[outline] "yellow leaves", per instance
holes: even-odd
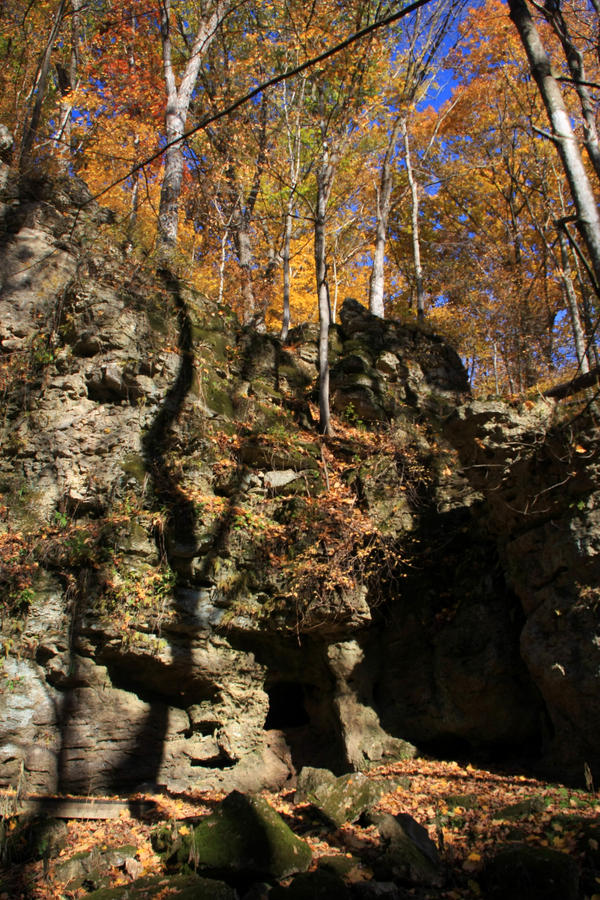
[[[471,872],[477,870],[482,860],[482,857],[480,853],[475,851],[471,851],[463,862],[463,869],[468,872]]]

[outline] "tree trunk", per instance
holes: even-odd
[[[283,277],[283,305],[282,326],[280,334],[280,339],[284,344],[287,340],[291,318],[290,311],[290,262],[292,230],[292,197],[290,194],[286,215],[283,248],[282,255]]]
[[[319,315],[319,389],[320,433],[327,435],[332,435],[329,396],[329,331],[331,319],[331,315],[327,274],[325,232],[329,176],[326,149],[317,177],[317,200],[316,207],[314,249]]]
[[[288,99],[288,93],[287,81],[283,86],[283,111],[286,128],[287,139],[289,174],[289,189],[284,229],[284,236],[282,256],[283,276],[283,306],[281,339],[284,343],[287,339],[291,318],[290,302],[291,284],[290,260],[291,256],[291,243],[293,232],[293,218],[296,190],[300,179],[302,148],[301,111],[306,87],[307,75],[303,74],[297,91],[293,94],[292,101],[295,114],[293,123],[290,118],[290,103]]]
[[[243,324],[256,324],[256,307],[252,274],[253,264],[252,239],[245,217],[241,215],[238,221],[233,223],[234,235],[234,241],[240,270],[241,290],[243,306]]]
[[[70,164],[72,123],[71,118],[73,109],[72,94],[78,83],[80,28],[80,15],[82,0],[71,0],[71,38],[70,61],[68,71],[56,64],[61,100],[59,110],[59,127],[54,139],[54,143],[58,153],[60,170],[67,172]]]
[[[584,143],[589,157],[598,178],[600,178],[600,148],[595,115],[595,106],[588,89],[583,55],[573,42],[569,28],[558,3],[545,5],[543,12],[561,41],[569,71],[573,81],[574,87],[579,97],[583,120]]]
[[[511,18],[516,26],[527,55],[533,76],[537,84],[551,124],[554,141],[557,147],[577,212],[577,224],[589,254],[591,266],[597,283],[600,284],[600,218],[595,199],[563,99],[559,85],[552,73],[551,62],[541,42],[540,37],[525,0],[508,0]]]
[[[420,249],[419,214],[419,206],[418,185],[413,172],[406,117],[402,117],[401,126],[404,144],[407,175],[411,196],[411,217],[412,239],[413,258],[415,278],[417,309],[417,316],[421,321],[425,316],[425,297],[423,285],[423,278]]]
[[[392,160],[403,118],[399,115],[395,120],[389,139],[381,169],[380,182],[377,190],[376,205],[376,229],[372,271],[370,279],[369,294],[369,308],[371,313],[384,319],[384,300],[385,280],[384,273],[385,253],[393,180]]]
[[[161,7],[161,34],[163,54],[163,68],[167,98],[165,118],[167,148],[164,155],[164,170],[158,216],[158,243],[167,252],[175,247],[178,233],[179,203],[183,180],[184,163],[182,138],[185,132],[187,115],[203,57],[231,0],[216,0],[212,13],[201,20],[178,88],[173,65],[173,53],[169,15],[170,11],[170,0],[163,0]]]
[[[572,279],[568,251],[568,241],[563,229],[559,227],[559,238],[561,254],[561,278],[570,315],[579,370],[583,375],[589,371],[589,363],[586,351],[584,333],[578,307],[577,298]]]
[[[34,90],[35,98],[30,117],[25,123],[19,158],[19,168],[21,172],[27,165],[31,164],[31,154],[34,140],[37,134],[39,127],[43,102],[45,98],[46,89],[50,67],[52,51],[62,25],[68,0],[61,0],[54,18],[53,24],[43,53],[38,71],[36,84]]]

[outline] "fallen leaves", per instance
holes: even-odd
[[[436,843],[451,878],[448,884],[430,896],[440,900],[474,900],[482,896],[478,878],[487,858],[501,846],[514,839],[534,846],[549,847],[576,857],[582,851],[582,828],[600,815],[600,800],[596,795],[544,782],[525,775],[487,771],[455,762],[414,759],[373,770],[372,777],[396,779],[400,775],[410,779],[410,787],[391,786],[378,805],[379,811],[393,814],[407,813],[423,826]],[[194,796],[153,795],[156,811],[151,822],[124,817],[105,821],[69,821],[67,843],[57,860],[50,861],[45,875],[42,861],[26,867],[31,900],[52,900],[58,896],[78,900],[86,895],[83,889],[68,889],[56,879],[56,864],[91,849],[133,845],[136,854],[111,873],[111,884],[127,883],[143,875],[161,874],[164,866],[150,844],[150,832],[157,820],[180,820],[179,831],[187,835],[198,817],[208,814],[223,795],[202,793]],[[351,879],[362,880],[374,877],[367,861],[378,851],[380,838],[375,826],[346,825],[334,831],[313,815],[308,804],[294,804],[292,791],[276,793],[265,793],[269,802],[310,846],[316,863],[324,857],[358,858]],[[585,846],[592,850],[598,850],[598,841],[590,835]],[[590,898],[600,900],[600,892]]]

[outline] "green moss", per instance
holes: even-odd
[[[168,333],[168,329],[167,320],[164,314],[164,310],[160,311],[157,309],[147,310],[147,317],[150,328],[154,331],[166,336]]]
[[[228,359],[229,353],[227,336],[221,332],[207,329],[196,325],[192,325],[192,340],[197,350],[204,348],[209,348],[212,352],[213,357],[220,362],[224,362]]]
[[[174,839],[164,827],[158,830],[153,837],[153,844],[156,850],[164,855],[168,863],[184,865],[190,862],[196,868],[203,868],[215,871],[242,871],[279,878],[308,869],[312,856],[309,846],[294,834],[277,812],[262,797],[249,797],[235,791],[228,795],[212,815],[208,816],[199,823],[190,835],[176,835]]]
[[[226,387],[221,387],[214,379],[210,378],[202,384],[201,393],[207,406],[218,415],[223,416],[229,419],[233,419],[234,415],[233,403],[231,398],[229,389]]]
[[[279,377],[286,380],[292,386],[300,388],[304,388],[310,385],[313,380],[308,374],[297,366],[291,364],[289,365],[280,365],[278,371]]]
[[[192,874],[179,874],[170,876],[154,876],[141,878],[130,884],[111,888],[103,888],[85,895],[92,900],[137,900],[150,900],[150,898],[167,895],[175,900],[235,900],[237,895],[234,890],[222,882],[200,877]]]
[[[140,454],[134,453],[130,453],[121,461],[121,467],[126,474],[134,478],[141,484],[145,479],[147,472],[146,466],[143,458]]]

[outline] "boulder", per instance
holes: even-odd
[[[276,811],[262,797],[249,797],[235,791],[225,798],[212,814],[203,819],[189,834],[176,833],[174,839],[169,830],[161,827],[154,834],[152,843],[170,865],[190,863],[194,868],[218,872],[243,873],[278,879],[309,869],[313,854],[307,844],[295,835]]]
[[[175,900],[237,900],[238,896],[233,888],[221,881],[205,878],[192,874],[177,874],[164,876],[150,876],[138,879],[129,884],[110,888],[103,888],[90,892],[85,896],[91,900],[139,900],[151,900],[151,898],[162,898],[166,896]]]
[[[551,849],[521,845],[501,849],[487,862],[484,868],[482,879],[486,897],[490,900],[558,900],[579,900],[579,873],[577,864],[574,859],[563,853]]]
[[[90,851],[83,851],[56,864],[55,871],[55,876],[58,881],[65,883],[70,891],[84,888],[89,891],[101,888],[107,885],[109,873],[112,868],[125,868],[127,861],[133,860],[137,851],[132,845],[114,848],[101,848],[95,847]]]
[[[280,885],[275,886],[268,894],[269,900],[334,900],[351,900],[352,895],[350,889],[338,875],[332,872],[320,869],[313,872],[303,873],[294,877],[289,886],[284,887]]]
[[[384,782],[371,779],[361,773],[354,773],[335,777],[329,770],[306,767],[301,770],[298,778],[295,802],[308,801],[315,807],[327,822],[336,827],[354,822],[368,809],[377,803],[390,786]]]
[[[443,867],[435,844],[429,837],[425,828],[407,814],[370,814],[369,821],[376,825],[381,839],[381,851],[372,862],[377,879],[398,881],[421,885],[440,886],[444,883]]]

